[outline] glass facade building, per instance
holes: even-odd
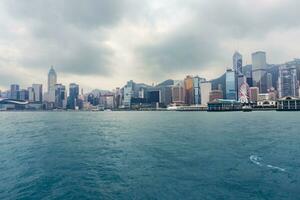
[[[226,71],[226,99],[235,100],[236,100],[237,96],[236,85],[236,76],[234,71],[230,69]]]

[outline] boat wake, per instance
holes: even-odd
[[[270,168],[276,170],[283,172],[287,171],[286,170],[286,169],[275,166],[269,164],[265,164],[263,163],[263,159],[260,157],[255,155],[251,155],[249,158],[251,162],[259,166],[264,167]]]

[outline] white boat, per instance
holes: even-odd
[[[253,110],[251,106],[247,105],[246,105],[242,107],[242,111],[245,112],[252,112],[252,110]]]

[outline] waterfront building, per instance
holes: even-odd
[[[253,86],[259,88],[260,92],[264,92],[263,93],[267,92],[267,66],[266,57],[266,53],[261,51],[259,51],[252,54],[252,76]]]
[[[252,103],[256,103],[258,100],[259,88],[257,87],[250,87],[249,90],[249,101]]]
[[[67,108],[70,109],[78,109],[78,103],[79,89],[79,85],[75,84],[76,83],[71,83],[69,86],[69,95],[67,104]]]
[[[194,96],[193,92],[194,94],[193,82],[193,78],[192,76],[188,76],[184,79],[185,95],[185,104],[190,105],[194,104]]]
[[[19,98],[19,99],[25,101],[29,100],[29,94],[28,90],[24,89],[22,89],[21,91],[20,89]]]
[[[237,99],[236,82],[236,76],[235,72],[232,69],[228,69],[226,72],[226,99],[235,100]]]
[[[195,105],[201,105],[201,84],[202,82],[206,82],[206,79],[204,78],[200,78],[199,76],[195,76],[194,78],[193,76],[193,92],[194,100],[193,100]]]
[[[34,102],[39,102],[41,103],[43,99],[43,95],[42,84],[32,84],[32,86],[34,94]]]
[[[13,99],[18,100],[19,98],[19,92],[20,88],[18,84],[12,84],[10,87],[10,98]]]
[[[286,96],[298,97],[299,95],[299,84],[297,78],[297,68],[292,66],[290,67],[286,65],[283,65],[279,67],[278,87],[279,98],[288,97]]]
[[[239,102],[235,100],[222,99],[218,99],[208,103],[208,112],[216,112],[233,111],[240,111],[242,108],[242,104]]]
[[[35,95],[33,87],[28,87],[28,98],[29,102],[35,102]]]
[[[134,99],[134,95],[135,83],[131,80],[129,81],[128,81],[124,88],[124,95],[123,106],[126,108],[131,108],[131,103],[132,103],[131,101],[133,97]]]
[[[201,105],[206,106],[210,99],[209,100],[210,96],[210,93],[212,89],[212,85],[211,82],[207,81],[205,82],[201,82],[200,86],[201,96]]]
[[[295,97],[291,97],[289,96],[287,97],[283,97],[285,98],[278,99],[277,106],[277,110],[280,111],[300,111],[300,99]]]
[[[176,85],[172,86],[172,101],[174,104],[178,104],[181,105],[185,103],[185,89],[182,82],[177,83]]]
[[[56,84],[55,87],[55,108],[58,108],[65,109],[67,104],[67,100],[66,87],[64,85],[60,84]]]
[[[161,86],[160,88],[159,86],[160,92],[160,101],[165,107],[172,103],[172,86]]]
[[[211,102],[218,99],[223,99],[223,94],[222,90],[212,90],[210,93],[209,98],[209,102]]]
[[[121,106],[122,102],[122,92],[120,88],[118,86],[115,90],[114,95],[115,93],[115,99],[114,97],[115,101],[115,105],[117,109],[118,108]]]
[[[55,102],[55,87],[57,83],[57,76],[56,72],[53,67],[52,65],[51,67],[48,74],[48,86],[47,95],[46,93],[47,98],[46,98],[48,102]]]

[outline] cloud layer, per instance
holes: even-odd
[[[123,85],[128,78],[149,83],[158,82],[166,78],[179,78],[189,74],[198,74],[212,78],[221,74],[225,68],[231,65],[231,56],[235,50],[239,50],[244,56],[245,63],[250,63],[250,53],[257,50],[265,50],[268,54],[269,63],[283,62],[299,56],[299,41],[300,23],[298,19],[300,15],[297,9],[300,5],[299,1],[293,0],[255,0],[251,1],[235,0],[214,0],[210,1],[202,0],[155,0],[151,1],[117,0],[47,0],[43,1],[33,0],[24,1],[14,0],[5,0],[0,3],[0,68],[2,72],[0,76],[0,88],[9,88],[9,82],[24,84],[23,88],[34,82],[46,83],[46,75],[50,65],[54,65],[63,83],[77,82],[87,89],[98,88],[111,88]]]

